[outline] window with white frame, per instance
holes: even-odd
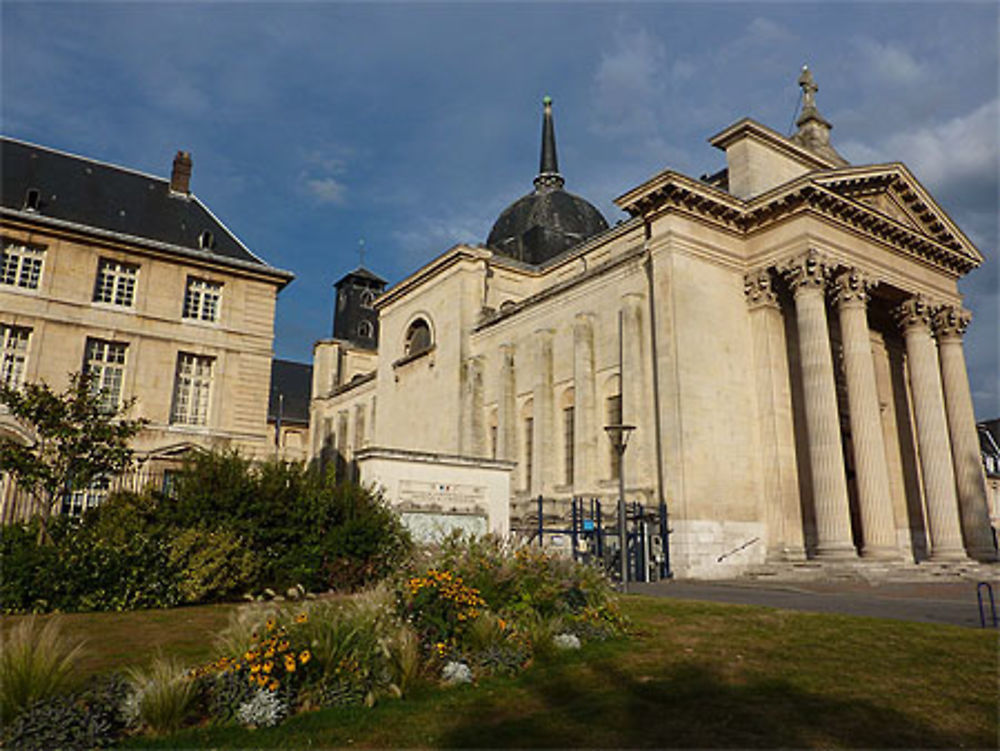
[[[31,328],[4,325],[0,325],[0,384],[13,388],[19,387],[24,381],[27,363],[28,345],[31,332]]]
[[[97,477],[87,487],[75,490],[63,498],[62,513],[72,517],[81,517],[85,511],[100,505],[107,497],[111,483],[107,477]]]
[[[84,370],[91,378],[91,389],[99,395],[101,406],[106,412],[115,412],[121,404],[122,388],[124,377],[127,344],[88,337],[86,345]]]
[[[133,306],[138,267],[128,264],[108,259],[100,259],[93,301],[128,307]]]
[[[38,289],[42,270],[44,255],[44,249],[4,240],[2,254],[0,258],[0,285],[16,287],[27,289]]]
[[[208,414],[214,358],[181,352],[178,357],[171,415],[171,423],[186,425],[206,425],[208,421]]]
[[[183,307],[183,317],[187,319],[198,320],[209,322],[217,322],[219,317],[222,288],[222,284],[192,277],[188,277]]]

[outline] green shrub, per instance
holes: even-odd
[[[38,520],[23,525],[17,524],[0,527],[0,609],[5,613],[34,612],[44,612],[51,609],[51,596],[58,581],[60,565],[58,551],[53,545],[38,545]]]
[[[29,616],[16,625],[7,633],[0,634],[0,722],[9,722],[21,712],[33,704],[50,699],[68,691],[74,684],[74,665],[82,650],[82,643],[72,642],[64,636],[58,618],[52,618],[40,626],[35,616]]]
[[[133,723],[145,726],[155,733],[165,733],[177,730],[189,719],[198,697],[197,685],[186,669],[173,659],[158,658],[147,668],[131,668],[127,673],[130,686],[130,694],[127,702],[128,712]]]
[[[259,568],[252,552],[247,549],[242,539],[226,529],[213,531],[199,528],[182,529],[172,536],[169,543],[168,561],[171,568],[176,571],[178,591],[184,602],[193,603],[216,600],[252,586]]]
[[[89,686],[79,693],[56,697],[34,703],[4,728],[3,740],[7,747],[27,751],[48,751],[52,749],[88,749],[109,747],[121,736],[126,724],[122,711],[128,688],[120,676],[113,674],[92,679]]]

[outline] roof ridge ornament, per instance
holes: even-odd
[[[790,140],[842,166],[849,164],[830,144],[830,132],[834,126],[820,114],[816,105],[816,93],[819,88],[808,66],[804,64],[797,82],[802,90],[802,111],[795,123],[798,129]]]
[[[539,173],[533,180],[536,191],[542,191],[563,188],[565,181],[559,171],[557,157],[552,109],[552,98],[547,95],[543,98],[543,125]]]

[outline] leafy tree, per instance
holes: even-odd
[[[45,383],[28,383],[16,389],[0,383],[0,403],[33,439],[27,446],[6,437],[0,437],[0,472],[11,473],[20,487],[34,496],[40,507],[39,544],[49,539],[47,523],[56,504],[73,491],[87,487],[98,477],[122,474],[131,464],[134,455],[129,442],[149,422],[144,419],[124,419],[134,400],[128,401],[118,407],[110,406],[104,391],[95,388],[92,377],[86,373],[71,373],[68,389],[58,394]]]

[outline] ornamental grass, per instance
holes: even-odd
[[[16,625],[7,633],[0,633],[0,720],[5,724],[31,705],[69,691],[75,683],[74,668],[83,648],[83,642],[72,642],[63,634],[59,618],[49,618],[42,625],[35,616],[30,616]]]

